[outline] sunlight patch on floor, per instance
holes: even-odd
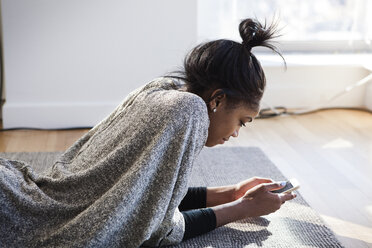
[[[333,140],[323,145],[322,148],[326,149],[335,148],[349,148],[354,146],[350,141],[340,138]]]
[[[372,243],[372,228],[350,222],[333,217],[325,215],[321,215],[321,216],[331,227],[335,234],[345,237],[354,239],[361,240],[368,243]],[[350,230],[354,230],[351,233]]]
[[[370,206],[366,206],[365,208],[368,214],[368,215],[372,216],[372,205],[368,205]],[[372,236],[372,233],[371,234]]]

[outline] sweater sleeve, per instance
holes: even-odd
[[[216,217],[214,211],[210,208],[207,208],[203,209],[197,209],[181,212],[184,218],[185,222],[185,230],[184,234],[183,239],[184,240],[194,237],[195,237],[213,230],[216,228]]]
[[[216,228],[216,217],[214,211],[210,208],[206,208],[206,201],[207,187],[189,187],[187,193],[179,205],[179,209],[183,216],[185,224],[185,230],[183,240],[198,236],[202,234],[206,233]]]
[[[206,206],[206,202],[207,188],[205,187],[189,187],[187,192],[185,196],[178,207],[180,211],[184,211],[194,209],[205,208]]]

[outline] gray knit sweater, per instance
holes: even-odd
[[[180,85],[170,79],[160,78],[131,93],[110,115],[81,138],[66,151],[46,173],[36,174],[29,165],[19,161],[12,161],[0,158],[0,247],[129,247],[169,245],[181,242],[184,231],[184,218],[177,208],[187,191],[189,178],[194,160],[203,147],[206,141],[209,123],[206,104],[199,96],[178,90]]]

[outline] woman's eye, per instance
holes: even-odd
[[[240,122],[240,126],[242,127],[246,127],[246,126],[241,120]]]

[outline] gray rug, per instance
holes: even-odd
[[[326,226],[320,217],[306,202],[298,192],[298,196],[294,200],[286,202],[279,211],[263,217],[248,219],[228,224],[209,233],[186,241],[175,247],[323,247],[327,248],[332,247],[342,247],[331,230]],[[194,166],[192,177],[190,182],[190,186],[218,186],[236,183],[240,181],[254,176],[267,177],[276,180],[286,180],[283,175],[259,148],[249,147],[225,147],[223,148],[205,148],[199,156]],[[53,153],[0,153],[0,157],[25,161],[33,165],[35,171],[40,172],[52,165],[57,156],[62,153],[57,152]]]

